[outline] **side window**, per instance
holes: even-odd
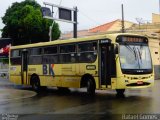
[[[50,47],[45,47],[44,50],[44,54],[57,54],[57,49],[58,51],[57,46],[48,46]]]
[[[14,65],[21,65],[21,50],[12,50],[11,53],[11,64]]]
[[[44,48],[43,62],[43,64],[52,64],[55,63],[53,64],[58,63],[58,47],[56,46],[48,46]]]
[[[97,51],[97,43],[96,42],[92,42],[90,43],[80,43],[78,46],[78,52],[83,52],[90,51],[94,52],[92,51]]]
[[[34,65],[38,64],[42,64],[42,48],[30,48],[29,60],[29,64]]]
[[[63,63],[75,63],[76,61],[76,48],[75,44],[70,44],[72,45],[66,45],[60,46],[60,62]]]
[[[65,46],[60,46],[60,53],[71,53],[75,52],[75,45],[63,45]]]
[[[79,62],[95,62],[95,61],[97,57],[97,42],[89,42],[85,43],[82,43],[78,44],[78,55],[77,53],[78,57]]]
[[[42,48],[31,48],[30,51],[30,55],[41,55],[42,53]]]
[[[20,50],[12,50],[11,55],[11,57],[20,57]]]

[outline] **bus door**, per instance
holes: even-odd
[[[100,63],[100,69],[99,67],[100,73],[100,84],[102,85],[106,85],[107,88],[107,85],[111,85],[111,78],[114,73],[115,75],[116,70],[115,72],[115,59],[114,50],[114,46],[115,45],[111,44],[110,40],[103,40],[102,42],[101,40],[100,49],[100,61],[99,65]]]
[[[22,55],[21,69],[21,76],[22,84],[27,84],[28,74],[28,52],[25,48],[23,51],[22,49],[21,57]]]

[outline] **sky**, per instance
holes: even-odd
[[[159,13],[159,1],[157,0],[42,0],[35,0],[42,6],[44,6],[43,2],[46,2],[71,8],[77,6],[78,10],[78,30],[88,29],[113,21],[117,19],[121,19],[121,6],[123,3],[124,9],[124,14],[125,20],[126,20],[137,23],[136,17],[143,20],[143,22],[151,22],[152,18],[152,13]],[[7,8],[12,5],[12,3],[16,2],[20,2],[24,0],[0,0],[0,6],[1,4],[0,11],[0,28],[1,30],[4,26],[4,24],[2,22],[1,17],[3,17]],[[61,31],[63,32],[72,31],[73,29],[73,25],[70,23],[58,22],[60,26]],[[57,10],[58,9],[54,8],[54,17],[57,17]]]

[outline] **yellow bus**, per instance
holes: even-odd
[[[82,38],[63,40],[59,40],[48,42],[32,44],[16,46],[12,46],[10,50],[10,80],[16,84],[25,85],[31,85],[33,89],[38,91],[42,88],[50,87],[67,88],[86,88],[86,92],[90,95],[94,95],[96,89],[98,90],[115,89],[119,95],[124,93],[125,89],[132,88],[144,88],[151,87],[154,83],[154,72],[150,52],[148,45],[148,38],[144,36],[134,34],[124,33],[119,33],[117,34],[110,34],[91,36]]]

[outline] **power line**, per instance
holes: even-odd
[[[60,7],[62,3],[62,0],[60,0],[59,5]],[[55,14],[55,18],[56,17],[58,13],[58,9]]]
[[[99,25],[99,23],[95,20],[90,17],[83,12],[81,11],[79,11],[80,13],[91,21],[96,25]],[[55,18],[56,17],[58,13],[58,9],[55,14]],[[59,5],[59,7],[62,3],[62,0],[60,0]],[[77,1],[76,2],[77,4]]]
[[[89,20],[93,22],[95,25],[99,25],[100,23],[97,22],[97,21],[90,17],[88,15],[81,11],[78,12]],[[55,18],[56,17],[58,13],[58,9],[55,14]],[[62,3],[62,0],[60,0],[59,5],[59,7]],[[78,2],[76,1],[75,1],[76,3]]]
[[[91,21],[96,25],[100,25],[100,23],[99,23],[95,20],[87,15],[87,14],[80,10],[78,12],[89,20]],[[78,4],[78,1],[76,0],[74,2],[75,6],[79,5]]]
[[[80,13],[91,21],[96,25],[96,24],[99,25],[99,23],[95,20],[84,13],[85,12],[79,11]]]

